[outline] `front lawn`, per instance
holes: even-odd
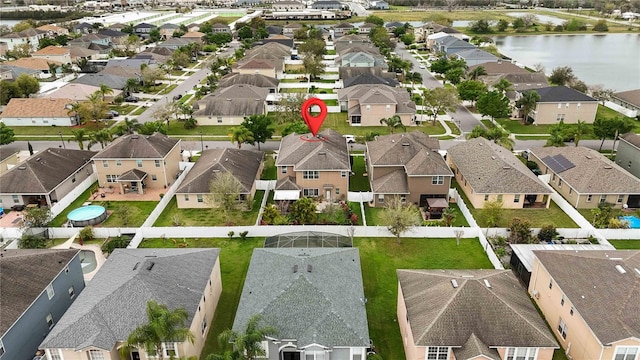
[[[220,209],[208,209],[196,208],[178,209],[175,196],[170,202],[153,226],[160,227],[170,227],[175,226],[176,220],[182,226],[222,226],[226,224],[231,224],[235,226],[255,225],[257,219],[257,215],[265,192],[260,190],[255,193],[252,205],[252,211],[235,210],[228,213]]]
[[[356,238],[353,245],[359,248],[361,262],[370,336],[378,353],[386,360],[405,360],[403,345],[397,321],[397,269],[494,269],[484,253],[480,244],[477,239],[461,239],[458,247],[455,239],[434,239],[402,238],[402,244],[397,244],[395,238]]]
[[[99,205],[104,207],[111,213],[105,221],[98,226],[103,227],[140,227],[158,204],[158,201],[92,201],[92,205]]]
[[[137,116],[141,115],[143,113],[147,110],[147,107],[141,106],[141,107],[134,111],[129,115]]]
[[[640,240],[638,239],[631,239],[629,240],[608,240],[616,249],[621,250],[640,250]]]
[[[349,191],[355,192],[360,191],[366,192],[370,191],[370,187],[369,178],[363,175],[367,172],[365,165],[365,160],[364,156],[352,156],[353,161],[352,166],[352,171],[354,174],[350,177],[349,182]]]
[[[115,122],[109,121],[105,124],[104,120],[99,122],[88,122],[82,125],[72,126],[13,126],[11,128],[16,136],[35,136],[39,135],[58,136],[60,132],[66,140],[70,139],[73,130],[79,129],[83,129],[89,132],[100,130],[110,126]],[[50,141],[59,141],[60,137],[47,139]]]

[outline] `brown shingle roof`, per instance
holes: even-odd
[[[180,38],[198,38],[200,39],[205,36],[205,34],[201,32],[195,31],[191,31],[186,33]]]
[[[179,143],[180,139],[170,138],[160,133],[156,133],[152,135],[125,135],[118,138],[97,154],[94,159],[159,159],[163,158]]]
[[[50,98],[12,98],[6,106],[5,110],[0,115],[0,119],[5,118],[19,118],[42,117],[46,118],[59,117],[68,117],[69,110],[66,106],[75,102],[71,99],[65,98],[54,99]]]
[[[529,152],[539,159],[544,163],[543,159],[549,156],[562,155],[576,166],[561,172],[557,175],[577,192],[583,194],[640,194],[640,180],[595,150],[579,146],[577,147],[548,147],[531,149]]]
[[[268,60],[258,59],[252,59],[248,61],[237,65],[236,69],[275,69],[276,65],[272,62]]]
[[[339,133],[331,129],[327,129],[317,134],[322,140],[312,138],[311,134],[302,135],[294,133],[288,135],[283,138],[280,144],[278,157],[276,160],[276,166],[294,166],[294,171],[313,170],[323,171],[340,170],[349,171],[351,167],[348,149],[346,141]]]
[[[4,249],[0,258],[0,314],[0,334],[4,334],[22,315],[40,295],[46,288],[79,252],[79,250],[27,249],[20,250],[14,249]]]
[[[632,90],[615,93],[613,96],[629,103],[640,107],[640,89],[634,89],[636,90]]]
[[[526,74],[530,73],[529,71],[516,65],[509,62],[503,61],[496,62],[489,62],[476,65],[470,66],[468,71],[472,71],[479,67],[483,67],[488,75],[516,74]]]
[[[594,333],[604,345],[609,345],[613,342],[634,337],[640,339],[640,281],[640,277],[637,272],[640,267],[640,251],[591,250],[587,251],[534,251],[535,255]],[[623,274],[616,269],[617,264],[627,271]]]
[[[376,178],[372,180],[372,189],[375,193],[388,194],[408,194],[410,193],[407,180],[407,177],[405,173],[401,168],[384,175]]]
[[[22,58],[12,61],[4,62],[3,65],[12,66],[30,69],[37,70],[46,71],[50,70],[48,64],[62,65],[61,63],[56,61],[43,59],[41,58],[36,58],[30,57],[28,58]]]
[[[50,45],[33,53],[32,56],[36,56],[55,55],[60,55],[69,54],[70,50],[67,48]]]
[[[621,139],[636,147],[640,149],[640,135],[635,134],[635,133],[630,132],[621,136],[620,139]]]
[[[539,347],[558,348],[557,343],[533,305],[522,286],[510,270],[397,270],[398,278],[407,312],[409,322],[416,346],[436,346],[463,347],[470,344],[469,339],[475,336],[481,343],[489,347]],[[458,286],[454,287],[451,280],[455,280]],[[486,286],[485,281],[489,282],[491,287]]]
[[[458,144],[448,149],[448,155],[475,193],[484,194],[551,194],[550,190],[510,151],[484,138],[475,138]]]

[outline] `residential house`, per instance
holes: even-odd
[[[73,26],[73,31],[77,34],[82,34],[82,33],[86,34],[91,33],[93,29],[93,25],[89,23],[85,22],[81,23],[80,23]]]
[[[464,60],[468,66],[470,66],[487,63],[488,62],[495,62],[499,61],[499,58],[492,54],[482,50],[476,48],[476,49],[463,50],[455,53],[454,55],[456,59]]]
[[[126,40],[130,34],[119,31],[108,29],[103,29],[98,32],[98,35],[102,36],[106,36],[111,39],[110,44],[115,47],[122,48],[126,48],[127,44]]]
[[[93,173],[93,169],[91,165],[91,159],[97,152],[93,151],[59,148],[48,148],[33,155],[18,165],[0,175],[0,207],[8,208],[15,206],[34,204],[50,207],[68,194]]]
[[[563,86],[552,86],[550,87],[541,88],[530,90],[537,92],[540,96],[540,100],[537,102],[535,110],[529,115],[533,120],[535,124],[554,124],[563,121],[567,124],[576,124],[579,120],[589,124],[594,123],[599,102],[595,99],[569,87]],[[521,118],[523,114],[519,114]]]
[[[379,67],[364,68],[350,67],[339,67],[338,71],[339,73],[339,77],[344,82],[351,78],[354,78],[362,75],[367,76],[373,76],[380,77],[390,82],[389,86],[398,86],[390,83],[397,83],[396,74],[388,72],[383,69]],[[364,85],[368,82],[363,82]],[[345,85],[344,87],[349,87]]]
[[[140,23],[134,26],[134,33],[139,36],[143,38],[148,38],[150,33],[153,29],[157,28],[157,26],[152,24],[146,23]]]
[[[51,24],[48,24],[37,27],[36,30],[45,31],[49,37],[54,37],[60,35],[69,35],[69,30],[65,28],[61,27]]]
[[[124,31],[122,30],[128,27],[128,25],[127,24],[119,23],[116,23],[108,25],[105,28],[109,30],[111,30],[120,32]]]
[[[343,79],[343,87],[346,88],[357,85],[366,84],[375,84],[384,85],[392,87],[397,87],[400,83],[393,77],[386,77],[375,75],[369,73],[365,74],[362,74],[346,78]]]
[[[233,64],[232,68],[232,72],[242,74],[257,74],[275,78],[283,73],[284,66],[284,62],[275,62],[270,60],[256,59],[250,59],[252,60],[242,61]],[[278,65],[282,64],[282,66]]]
[[[245,331],[247,323],[252,316],[261,315],[259,326],[267,325],[275,328],[276,333],[265,338],[262,343],[266,359],[273,360],[323,359],[327,360],[338,359],[364,360],[369,343],[369,336],[359,255],[358,248],[256,248],[253,252],[232,329],[241,333]]]
[[[275,35],[271,34],[268,38],[262,39],[257,43],[260,44],[267,44],[272,42],[280,44],[286,46],[290,48],[293,48],[294,44],[294,38],[283,35],[277,34]]]
[[[426,42],[428,48],[432,49],[433,42],[432,40],[432,36],[441,34],[448,35],[455,37],[461,40],[468,41],[470,40],[470,37],[466,35],[457,29],[439,24],[433,22],[429,22],[423,25],[414,27],[414,35],[416,39],[416,42]]]
[[[523,92],[529,90],[548,87],[549,85],[545,74],[541,72],[531,72],[510,62],[499,60],[495,62],[485,62],[480,64],[469,66],[468,72],[473,72],[476,68],[481,67],[485,70],[486,75],[481,75],[478,79],[482,81],[489,87],[493,87],[503,79],[508,80],[511,84],[511,90],[507,91],[507,95],[513,102],[519,96],[518,92]]]
[[[99,51],[81,47],[76,47],[70,46],[69,49],[70,55],[72,62],[76,62],[81,59],[92,60],[96,60],[99,56]]]
[[[191,43],[196,42],[196,40],[188,38],[174,38],[172,37],[165,41],[164,41],[156,46],[166,48],[173,50],[175,50],[181,47],[190,45]]]
[[[293,133],[282,138],[279,148],[278,156],[275,163],[278,174],[274,200],[297,200],[301,195],[305,197],[317,197],[321,196],[327,201],[336,201],[340,199],[345,199],[349,188],[349,178],[351,170],[348,148],[345,138],[337,132],[331,129],[325,129],[315,137],[310,134],[301,135]],[[292,184],[296,189],[291,189]]]
[[[37,70],[20,67],[14,66],[7,66],[3,64],[0,64],[0,80],[12,81],[22,74],[26,74],[33,77],[37,79],[40,78],[41,71]]]
[[[175,32],[180,30],[180,26],[176,24],[170,23],[164,23],[158,27],[161,37],[164,40],[172,38]]]
[[[117,65],[109,66],[100,71],[99,74],[104,75],[112,75],[128,79],[132,78],[141,79],[141,69],[136,69],[132,67]],[[115,80],[119,82],[121,80]]]
[[[572,147],[547,147],[530,149],[528,159],[535,162],[543,174],[550,174],[549,184],[573,206],[578,209],[583,208],[596,208],[601,203],[610,203],[616,208],[640,208],[640,180],[617,164],[595,150],[580,146]]]
[[[87,101],[90,96],[100,90],[100,87],[72,82],[65,85],[51,92],[47,93],[42,96],[44,98],[60,98],[73,100],[73,102]],[[105,102],[111,102],[123,93],[122,90],[112,89],[112,93],[104,96]]]
[[[638,178],[640,178],[640,136],[630,132],[619,137],[620,142],[618,143],[615,160],[616,164],[623,168]]]
[[[301,10],[306,8],[306,5],[301,2],[297,1],[291,1],[285,0],[283,1],[279,1],[273,2],[272,7],[274,11],[284,11],[297,10]]]
[[[282,28],[282,34],[289,37],[293,37],[296,31],[303,28],[303,25],[302,25],[298,23],[287,23],[289,24],[285,24]]]
[[[6,125],[10,127],[25,126],[69,126],[78,125],[75,116],[69,116],[70,105],[75,101],[68,99],[31,98],[12,98],[6,106],[4,110],[0,115],[0,120]]]
[[[25,44],[29,45],[32,51],[38,50],[39,46],[39,40],[43,38],[47,35],[46,31],[39,30],[32,28],[30,28],[23,31],[10,33],[0,36],[0,42],[6,43],[7,50],[13,50],[17,47]]]
[[[506,74],[527,74],[531,72],[526,69],[508,61],[501,60],[496,62],[488,62],[484,64],[470,65],[468,71],[472,71],[481,66],[485,70],[486,74],[485,76],[491,77],[492,76],[502,76]]]
[[[335,38],[334,43],[336,51],[339,55],[346,49],[350,49],[356,46],[362,47],[370,49],[376,49],[373,51],[378,51],[368,37],[369,36],[351,34],[349,35],[345,35],[339,38]]]
[[[529,293],[548,322],[554,334],[569,358],[576,360],[584,360],[637,359],[640,354],[640,319],[634,315],[640,313],[640,302],[636,301],[640,284],[640,251],[595,250],[579,251],[535,251],[531,282],[528,289]]]
[[[272,25],[267,25],[266,28],[267,32],[271,35],[274,35],[283,34],[283,27]],[[293,34],[294,33],[291,33],[291,37]]]
[[[102,84],[106,85],[112,89],[116,89],[121,90],[125,88],[127,81],[130,77],[126,77],[117,75],[113,75],[109,73],[103,73],[102,72],[95,74],[86,74],[75,79],[71,84],[81,84],[93,86],[98,87]]]
[[[379,136],[376,140],[367,142],[365,155],[368,177],[374,197],[371,206],[383,206],[390,197],[398,196],[404,200],[426,208],[428,212],[440,213],[442,209],[448,207],[449,191],[453,174],[443,158],[438,152],[440,148],[438,140],[416,130],[412,132]]]
[[[202,44],[203,40],[203,39],[206,34],[196,31],[191,31],[186,33],[180,38],[183,39],[188,40],[192,43],[197,43]]]
[[[182,308],[187,312],[186,325],[194,336],[193,342],[182,339],[167,339],[162,345],[163,358],[199,357],[206,340],[222,289],[219,257],[220,249],[191,249],[115,249],[89,284],[40,345],[45,351],[48,359],[80,360],[89,359],[120,360],[120,348],[135,328],[148,323],[147,304],[153,300],[171,310]],[[140,348],[133,348],[127,358],[144,360],[155,358]]]
[[[457,37],[451,36],[447,36],[435,40],[435,44],[436,53],[443,53],[447,55],[445,56],[450,56],[454,54],[465,50],[476,49],[474,45],[466,41],[458,39]]]
[[[179,175],[180,147],[180,140],[158,133],[151,135],[141,135],[135,134],[118,137],[104,149],[94,156],[93,161],[98,177],[99,187],[118,187],[120,193],[136,192],[142,194],[145,188],[154,189],[168,188]]]
[[[104,35],[99,33],[92,33],[90,34],[86,34],[78,38],[72,40],[68,42],[68,46],[76,46],[88,48],[93,44],[100,45],[106,47],[111,47],[112,41],[112,37],[108,35]]]
[[[175,50],[173,50],[167,47],[157,46],[155,47],[148,47],[143,51],[137,54],[134,58],[143,59],[151,59],[159,64],[166,64],[170,59]]]
[[[106,68],[117,66],[129,68],[133,69],[139,72],[143,65],[150,67],[158,67],[154,60],[150,59],[143,59],[121,58],[113,58],[108,60]]]
[[[11,61],[7,61],[3,63],[3,66],[10,68],[26,69],[27,72],[37,71],[37,78],[42,79],[48,78],[52,77],[57,70],[62,64],[58,62],[52,60],[48,60],[36,57],[29,57],[25,58],[21,58]],[[51,71],[51,66],[55,65],[56,70],[53,74]]]
[[[225,88],[229,87],[233,85],[239,85],[243,84],[261,88],[265,88],[268,89],[268,93],[278,93],[278,86],[280,82],[278,79],[259,74],[248,74],[230,73],[219,80],[218,84],[218,88]]]
[[[211,196],[210,184],[218,174],[229,173],[235,178],[240,185],[238,201],[245,201],[253,198],[256,190],[256,180],[259,180],[262,172],[264,152],[260,151],[229,148],[205,149],[201,155],[187,175],[176,192],[177,208],[210,208],[216,205],[207,199]]]
[[[640,89],[632,90],[614,93],[611,99],[612,102],[625,108],[631,111],[628,115],[632,117],[636,117],[640,116]]]
[[[32,53],[32,57],[54,62],[54,63],[69,64],[72,62],[71,55],[69,48],[61,47],[51,45]]]
[[[371,31],[372,30],[378,26],[376,24],[368,23],[364,23],[358,27],[358,33],[361,34],[369,34]]]
[[[399,116],[405,126],[414,125],[416,110],[415,104],[410,98],[409,93],[403,89],[382,85],[376,85],[367,84],[365,85],[357,85],[337,91],[341,110],[348,112],[348,121],[353,126],[379,126],[381,119],[389,118],[395,115]]]
[[[188,31],[186,32],[198,32],[200,28],[200,25],[196,23],[191,23],[187,25],[186,26]]]
[[[378,55],[378,56],[365,52],[349,52],[336,58],[336,64],[340,67],[379,67],[387,70],[388,66],[385,60],[384,56]]]
[[[311,8],[313,9],[324,10],[339,10],[343,9],[346,5],[339,1],[335,0],[319,0],[321,1],[316,1],[311,4]]]
[[[213,93],[196,102],[193,107],[195,111],[193,115],[200,125],[239,125],[244,121],[244,117],[252,115],[262,115],[267,114],[267,96],[269,93],[269,89],[243,84],[238,84],[227,87],[218,89]]]
[[[389,10],[389,3],[385,1],[379,0],[377,1],[371,1],[370,4],[369,9],[376,10]]]
[[[42,338],[47,335],[83,290],[85,286],[79,255],[80,251],[73,249],[58,250],[50,249],[4,249],[0,255],[0,334],[0,353],[4,359],[34,359]]]
[[[546,323],[539,314],[517,279],[510,270],[397,270],[398,290],[397,317],[407,360],[430,359],[483,360],[509,360],[524,359],[551,360],[558,346]]]
[[[531,208],[529,207],[548,208],[552,191],[525,165],[509,150],[483,138],[475,138],[455,145],[448,149],[447,162],[453,171],[458,184],[464,192],[474,208],[482,209],[487,201],[498,201],[503,203],[502,208],[508,209]]]
[[[355,28],[355,26],[349,23],[344,22],[338,24],[333,27],[334,33],[333,39],[337,39],[348,34],[349,32]]]
[[[231,30],[229,25],[222,23],[214,23],[211,27],[213,33],[231,33]]]
[[[6,56],[6,52],[10,49],[8,49],[8,44],[5,42],[0,41],[0,56]]]

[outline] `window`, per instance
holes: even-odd
[[[197,202],[199,203],[203,203],[204,199],[203,201],[203,196],[200,194],[198,194],[197,197]]]
[[[121,160],[116,160],[115,163],[117,167],[122,166],[122,164]]]
[[[189,201],[189,195],[187,194],[184,195],[184,200],[187,201]]]
[[[565,114],[557,114],[556,121],[564,121],[565,117]]]
[[[580,109],[581,107],[581,103],[578,103],[577,105],[577,109]]]
[[[347,171],[341,171],[341,176],[342,178],[346,178],[347,176]]]
[[[352,360],[364,360],[365,358],[365,352],[363,348],[353,348],[352,351]]]
[[[303,189],[303,196],[306,197],[318,197],[319,195],[319,189],[315,188],[311,188],[307,189]]]
[[[624,195],[618,195],[617,199],[617,203],[622,203],[624,198]]]
[[[489,195],[487,194],[484,195],[484,199],[485,203],[487,201],[489,201]]]
[[[222,123],[223,121],[222,116],[218,116],[217,119],[217,123]]]
[[[49,284],[46,289],[47,295],[49,300],[50,300],[54,297],[55,293],[54,288],[53,290],[52,284]]]
[[[155,163],[155,167],[157,167],[157,168],[161,167],[161,163],[160,160],[156,160],[154,161]]]
[[[136,160],[137,166],[138,168],[142,168],[143,166],[143,161],[141,160]]]
[[[552,289],[553,285],[552,281],[550,279],[549,285],[549,289]]]
[[[63,355],[62,357],[61,349],[46,349],[45,352],[49,360],[63,360]]]
[[[559,102],[557,108],[560,109],[562,108],[562,104],[560,103]]]
[[[567,104],[566,102],[565,107],[567,110],[570,106],[570,104],[568,103]]]
[[[429,360],[446,360],[448,359],[449,349],[448,347],[433,347],[431,346],[427,348],[427,354],[426,359]]]
[[[87,352],[88,358],[91,360],[105,360],[103,352],[100,350],[90,350],[88,351]]]
[[[586,202],[591,202],[592,200],[592,196],[590,193],[588,196],[587,194]]]
[[[563,306],[565,302],[565,298],[563,294],[562,296],[561,301],[560,303],[562,307]]]
[[[371,106],[370,105],[366,105],[366,110],[370,110],[371,108]]]
[[[107,160],[103,160],[102,163],[104,168],[108,168],[108,162]]]
[[[605,203],[606,201],[606,194],[605,196],[604,194],[600,196],[600,203]]]
[[[503,196],[504,195],[501,194],[497,195],[497,200],[498,202],[502,202],[503,200]]]
[[[520,201],[520,194],[516,194],[515,196],[514,194],[514,203],[519,203]]]
[[[561,188],[562,186],[562,180],[560,179],[558,179],[558,187]]]
[[[202,335],[204,335],[207,327],[207,323],[206,316],[205,316],[202,321],[201,324],[201,331]]]
[[[632,161],[629,161],[628,164],[628,168],[631,168],[632,166]]]
[[[432,185],[442,185],[444,182],[444,176],[433,176],[432,179]]]
[[[282,166],[281,168],[281,172],[282,174],[286,174],[287,172],[287,168],[286,166]]]
[[[69,286],[68,293],[70,297],[70,299],[73,299],[75,296],[75,291],[73,286],[71,286],[70,288]]]
[[[338,195],[340,194],[340,189],[338,188],[335,189],[335,194]]]
[[[535,360],[537,357],[537,348],[507,348],[505,360]]]
[[[319,179],[319,171],[303,171],[303,179]]]
[[[567,326],[565,322],[564,322],[561,317],[559,320],[558,328],[557,328],[563,339],[566,339],[567,333]]]
[[[379,194],[378,197],[378,202],[380,203],[384,203],[384,196],[383,194]]]
[[[556,179],[556,174],[554,174],[556,173],[552,174],[552,181],[555,181]]]
[[[76,181],[76,177],[75,173],[72,177],[72,183],[75,183]]]
[[[49,329],[51,329],[54,325],[53,318],[51,313],[49,313],[46,317],[46,321]]]
[[[574,309],[572,306],[570,309],[570,314],[572,317],[574,313]]]
[[[19,196],[17,195],[12,195],[12,198],[14,203],[18,203],[20,202],[19,200]]]
[[[107,174],[106,177],[106,181],[109,183],[115,183],[117,181],[118,177],[118,175],[111,175]]]
[[[636,360],[639,358],[637,357],[640,352],[640,347],[630,347],[624,346],[626,347],[617,347],[614,355],[614,359],[612,360]]]
[[[164,355],[165,357],[169,357],[171,358],[178,357],[176,343],[164,343],[162,344]]]
[[[157,175],[153,174],[151,176],[151,180],[153,181],[157,181]]]
[[[361,116],[352,116],[351,119],[351,124],[361,124]]]
[[[386,111],[388,112],[390,110],[390,106],[391,105],[387,104],[385,110]]]

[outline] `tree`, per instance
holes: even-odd
[[[275,130],[273,126],[273,119],[266,115],[252,115],[245,118],[241,125],[250,131],[253,135],[253,141],[249,142],[249,144],[254,145],[256,142],[258,145],[258,150],[260,150],[260,144],[263,143],[272,138]]]
[[[564,139],[565,141],[565,133],[564,122],[560,120],[560,123],[556,124],[551,128],[550,135],[545,145],[546,146],[562,147],[565,146]]]
[[[610,89],[607,89],[600,85],[597,85],[591,88],[591,96],[599,101],[600,101],[603,106],[605,105],[605,102],[610,100],[614,93],[614,90]]]
[[[229,172],[215,172],[209,186],[210,193],[207,197],[207,200],[212,207],[217,207],[224,211],[227,214],[236,208],[242,189],[242,184]]]
[[[518,244],[522,244],[531,243],[534,238],[531,235],[531,225],[529,221],[517,217],[513,217],[511,221],[509,227],[510,231],[508,239],[511,243]]]
[[[502,217],[503,209],[503,202],[498,200],[492,201],[486,201],[483,208],[484,210],[484,217],[487,227],[493,227],[497,226],[499,222]]]
[[[433,118],[433,125],[437,121],[437,116],[440,112],[453,111],[461,104],[456,90],[452,88],[442,87],[437,87],[439,88],[425,90],[423,96],[425,104],[424,105],[431,111]]]
[[[20,32],[35,27],[34,24],[33,20],[24,20],[15,24],[12,29],[13,32]]]
[[[138,132],[138,133],[144,135],[151,135],[157,132],[167,135],[167,128],[164,124],[164,122],[156,121],[149,121],[139,125]]]
[[[476,80],[468,80],[460,83],[457,87],[458,92],[462,100],[469,100],[475,103],[482,94],[486,93],[487,89],[484,83],[480,81]]]
[[[326,45],[323,39],[310,38],[303,43],[298,46],[299,53],[306,55],[304,56],[310,55],[317,56],[321,56],[326,54]]]
[[[149,40],[154,43],[160,41],[161,37],[160,32],[158,28],[153,28],[149,33]]]
[[[289,209],[289,214],[293,220],[299,224],[314,224],[316,221],[316,207],[315,200],[311,198],[307,197],[302,197],[294,202]]]
[[[322,56],[312,55],[308,54],[310,55],[305,56],[303,60],[303,65],[307,74],[309,74],[310,80],[316,79],[319,75],[325,72],[325,66],[322,62]]]
[[[493,121],[496,118],[503,118],[508,116],[510,111],[510,102],[508,98],[501,92],[495,91],[490,91],[484,93],[480,95],[477,101],[476,106],[477,110],[484,116],[490,116]]]
[[[386,118],[381,119],[380,122],[381,125],[386,125],[389,129],[389,130],[392,135],[395,128],[400,128],[406,131],[406,127],[405,126],[402,122],[400,116],[396,115],[393,115],[392,117]]]
[[[562,86],[563,85],[567,85],[576,79],[576,78],[571,67],[567,66],[562,67],[557,67],[553,69],[551,74],[548,79],[554,84]]]
[[[523,93],[522,97],[516,101],[516,107],[521,109],[523,117],[523,123],[527,123],[530,115],[536,107],[537,103],[541,98],[537,92],[533,90],[530,90]]]
[[[400,40],[407,46],[413,44],[415,41],[415,35],[412,33],[406,33],[400,36]]]
[[[411,82],[412,87],[413,89],[414,83],[421,83],[423,79],[421,74],[418,72],[409,72],[406,76],[406,80]]]
[[[282,137],[286,136],[292,133],[303,134],[309,132],[307,125],[304,122],[300,121],[297,121],[290,123],[283,129],[282,133]]]
[[[304,94],[299,93],[291,96],[282,97],[278,103],[278,107],[279,115],[277,118],[276,123],[281,124],[290,123],[302,120],[301,115],[301,108],[302,104],[305,100]]]
[[[370,15],[365,18],[364,22],[374,24],[380,26],[384,26],[384,21],[381,17],[374,15]]]
[[[265,356],[266,352],[262,347],[262,342],[268,336],[274,336],[277,332],[275,328],[270,326],[260,326],[262,321],[261,315],[253,315],[248,321],[244,332],[240,333],[236,332],[231,329],[227,329],[220,334],[218,339],[221,346],[229,343],[233,344],[233,352],[228,354],[226,359],[235,359],[253,360]],[[205,360],[222,359],[226,358],[218,356],[208,357]]]
[[[593,31],[602,32],[608,32],[608,26],[606,20],[598,20],[596,24],[593,27]]]
[[[51,211],[48,207],[36,207],[32,208],[29,208],[24,211],[22,228],[44,228],[48,227],[49,223],[53,218]]]
[[[453,222],[456,218],[457,214],[456,210],[450,207],[446,207],[448,208],[443,209],[442,216],[444,218],[446,227],[447,226],[451,226]]]
[[[451,84],[455,85],[459,84],[461,80],[465,73],[465,69],[457,67],[456,68],[452,68],[446,71],[444,75],[445,80],[449,81]]]
[[[14,133],[13,129],[10,128],[3,123],[0,123],[0,145],[4,145],[9,144],[15,141]]]
[[[22,236],[17,246],[21,249],[42,249],[46,248],[46,239],[42,236],[37,235],[33,235],[25,233]]]
[[[84,149],[84,142],[88,139],[86,135],[86,130],[82,128],[78,128],[80,129],[73,129],[72,132],[72,140],[77,142],[78,144],[79,149],[82,150]]]
[[[514,143],[510,133],[498,127],[494,127],[488,130],[482,125],[477,125],[471,132],[467,134],[467,139],[469,139],[481,137],[494,142],[495,143],[506,148],[511,149]]]
[[[487,20],[482,20],[482,19],[475,22],[472,22],[469,27],[469,31],[474,32],[472,33],[483,34],[491,33],[493,32]]]
[[[574,143],[576,147],[579,145],[579,141],[585,136],[589,135],[591,133],[591,129],[584,121],[580,120],[579,119],[576,125],[573,129],[573,131]]]
[[[504,32],[508,27],[509,26],[509,22],[503,19],[498,20],[497,29],[500,32]]]
[[[481,76],[487,75],[487,73],[484,67],[480,65],[480,66],[475,67],[475,68],[467,73],[467,77],[472,80],[476,80]]]
[[[605,140],[608,139],[615,139],[617,135],[626,133],[632,130],[634,126],[630,119],[626,118],[619,117],[613,118],[605,118],[597,117],[593,124],[594,135],[602,140],[599,150],[601,150]]]
[[[253,31],[250,27],[245,25],[246,26],[244,26],[238,30],[238,36],[240,40],[248,39],[253,37]]]
[[[32,94],[38,93],[40,89],[40,84],[38,80],[32,76],[25,74],[21,74],[16,78],[15,83],[20,90],[23,97],[28,97]]]
[[[189,316],[188,312],[184,308],[179,308],[172,310],[168,309],[166,305],[158,303],[153,300],[147,301],[147,314],[148,322],[134,329],[120,349],[120,354],[122,358],[128,358],[132,348],[144,349],[149,354],[157,357],[162,360],[164,358],[162,346],[163,342],[185,341],[194,342],[195,338],[189,327],[185,324]]]
[[[175,69],[179,69],[188,66],[190,62],[190,58],[189,54],[185,51],[181,51],[177,50],[172,53],[172,54],[170,59],[172,64],[172,68]]]
[[[254,143],[254,134],[250,130],[245,127],[241,125],[242,126],[235,127],[231,129],[232,133],[231,136],[231,142],[236,144],[240,150],[243,143]]]
[[[160,79],[162,79],[163,75],[164,75],[161,69],[152,67],[145,67],[141,72],[141,78],[144,85],[145,86],[155,86],[156,81]]]
[[[409,202],[403,201],[399,196],[392,196],[385,206],[385,208],[380,215],[379,221],[382,225],[386,226],[390,233],[396,237],[398,245],[401,243],[400,236],[412,227],[420,224],[421,220],[418,210],[414,204]]]
[[[524,29],[525,27],[524,20],[521,18],[516,18],[512,23],[512,25],[513,29],[517,30]]]
[[[521,17],[524,27],[527,28],[528,28],[535,24],[538,20],[536,15],[532,13],[528,13]]]
[[[0,105],[5,105],[13,98],[22,98],[22,92],[15,82],[10,81],[6,80],[2,80],[0,83]]]
[[[101,96],[102,97],[102,101],[105,101],[105,96],[113,94],[113,89],[103,83],[101,83],[98,90],[97,91]]]
[[[134,132],[135,131],[139,129],[141,125],[138,121],[137,119],[130,119],[126,116],[123,123],[126,133],[129,134],[133,134]]]
[[[107,129],[103,129],[99,130],[89,134],[88,139],[89,137],[89,142],[87,146],[87,150],[90,150],[91,147],[96,144],[100,144],[102,149],[104,149],[108,143],[112,141],[112,136]]]
[[[31,45],[27,43],[26,43],[14,46],[12,50],[7,50],[6,52],[6,56],[10,58],[14,58],[16,59],[29,57],[32,51],[31,49]]]
[[[509,80],[502,78],[495,84],[493,86],[496,90],[503,94],[507,92],[512,90],[512,85],[513,85]]]

